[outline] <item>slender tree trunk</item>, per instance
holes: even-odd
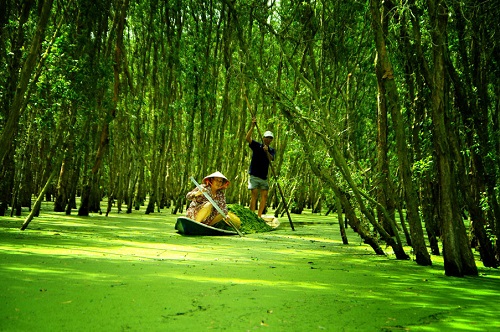
[[[72,209],[76,209],[77,205],[76,204],[76,196],[78,179],[80,178],[80,173],[81,169],[80,166],[80,162],[82,158],[78,156],[74,165],[71,171],[70,183],[68,196],[65,213],[66,215],[70,215],[72,211]]]
[[[18,127],[26,102],[29,98],[29,92],[28,87],[30,83],[30,79],[34,81],[33,76],[39,55],[46,28],[51,12],[53,0],[45,0],[42,5],[35,32],[27,55],[21,68],[18,68],[20,62],[23,57],[20,51],[24,46],[24,36],[25,32],[23,27],[29,17],[32,7],[29,2],[24,3],[22,12],[19,18],[19,27],[16,41],[12,46],[12,50],[17,53],[14,56],[13,64],[9,66],[10,78],[7,84],[11,91],[6,91],[5,107],[5,112],[6,122],[0,136],[0,216],[4,215],[9,201],[12,197],[12,187],[15,175],[13,152],[15,142],[15,138],[18,133]]]
[[[64,156],[62,161],[55,191],[54,212],[64,212],[68,204],[72,185],[71,181],[72,171],[74,168],[74,162],[76,157],[75,152],[75,139],[73,135],[69,135],[62,144],[63,146]],[[61,115],[62,118],[61,123],[65,123],[68,125],[62,130],[69,132],[73,129],[76,123],[76,111],[69,105],[66,109],[66,113]]]
[[[377,51],[377,77],[379,85],[383,86],[382,92],[387,91],[386,102],[391,114],[395,133],[399,168],[404,189],[405,199],[407,210],[407,218],[410,226],[410,230],[413,250],[416,256],[416,262],[420,265],[431,265],[432,263],[424,241],[423,231],[419,215],[418,206],[418,201],[412,180],[409,159],[409,153],[405,136],[402,117],[398,99],[398,94],[393,71],[387,52],[385,40],[382,27],[383,18],[380,11],[381,2],[378,0],[371,0],[370,5],[372,16],[372,25],[375,36],[375,43]]]
[[[377,174],[375,181],[377,200],[381,206],[383,206],[392,216],[394,209],[390,205],[391,198],[390,187],[390,175],[388,155],[388,121],[387,98],[386,88],[382,81],[383,69],[381,67],[382,55],[377,52],[375,60],[376,66],[376,70],[378,81],[377,87],[378,91],[377,100],[377,162],[376,166]],[[377,218],[386,231],[392,236],[395,236],[391,221],[386,219],[381,209],[377,206]],[[378,21],[377,29],[381,29],[380,34],[386,33],[387,29],[387,21],[377,17]]]
[[[343,208],[342,201],[347,202],[349,203],[347,198],[345,194],[341,193],[339,188],[335,188],[340,192],[336,193],[335,194],[335,206],[336,206],[339,225],[342,241],[344,245],[348,245],[349,244],[345,228],[346,227],[343,218]],[[381,250],[382,249],[378,248],[376,250],[380,249]],[[340,197],[343,196],[343,198]]]
[[[154,115],[154,110],[151,110],[152,116],[154,123],[153,122],[152,152],[153,150],[150,165],[150,170],[151,174],[149,190],[149,199],[148,204],[146,208],[145,214],[154,213],[156,204],[158,203],[158,174],[159,169],[158,164],[159,164],[158,160],[160,157],[158,151],[159,150],[158,143],[158,119],[157,115]]]
[[[40,47],[44,37],[45,31],[51,12],[53,0],[45,0],[42,7],[35,34],[33,38],[29,52],[20,73],[20,77],[8,117],[0,138],[0,165],[2,165],[4,159],[12,150],[12,144],[17,133],[19,121],[25,98],[29,98],[29,96],[25,96],[30,80],[30,78],[35,68],[39,54]]]
[[[54,204],[54,212],[64,212],[68,203],[69,193],[69,186],[70,184],[69,179],[71,178],[72,160],[73,157],[71,153],[68,153],[62,162],[56,188],[56,194]]]
[[[453,163],[450,153],[450,145],[448,141],[448,132],[446,127],[445,104],[445,63],[444,59],[446,43],[446,31],[448,16],[448,11],[445,4],[440,0],[428,0],[429,12],[431,19],[430,25],[434,27],[431,31],[433,46],[433,55],[434,65],[432,77],[433,81],[432,90],[432,106],[433,136],[439,184],[439,208],[443,245],[443,251],[445,274],[451,276],[478,275],[478,271],[468,241],[465,227],[459,212],[456,208],[458,206],[456,184],[453,167]]]
[[[463,64],[464,72],[460,76],[455,69],[449,53],[445,57],[445,63],[453,84],[455,97],[454,101],[457,109],[460,113],[466,128],[465,133],[465,140],[462,144],[467,144],[470,152],[470,161],[464,161],[461,152],[464,148],[460,145],[458,132],[454,129],[453,150],[459,168],[458,173],[463,194],[470,214],[473,230],[472,241],[479,242],[479,250],[483,264],[488,267],[498,267],[498,262],[495,256],[494,246],[487,233],[487,227],[494,222],[496,213],[489,214],[481,209],[481,201],[483,193],[487,193],[489,204],[494,212],[498,204],[494,191],[496,180],[495,166],[484,157],[492,148],[487,122],[488,115],[487,94],[482,70],[481,62],[482,52],[480,23],[474,18],[471,23],[474,29],[472,36],[473,40],[470,47],[465,46],[466,32],[466,26],[462,11],[460,6],[456,6],[457,16],[456,22],[460,45],[459,50]],[[472,57],[467,52],[470,48]],[[472,58],[472,65],[470,65],[469,58]]]
[[[114,56],[113,70],[114,74],[113,95],[113,104],[105,117],[101,132],[93,167],[92,168],[92,174],[89,178],[91,182],[87,183],[83,189],[81,205],[78,214],[80,216],[88,216],[89,212],[97,207],[92,205],[97,205],[102,198],[99,190],[97,189],[100,176],[99,172],[101,168],[105,154],[109,144],[109,139],[110,123],[116,116],[117,106],[120,93],[120,77],[122,66],[122,59],[124,50],[123,39],[123,35],[125,27],[125,20],[129,4],[128,0],[123,0],[123,4],[121,2],[115,18],[117,23],[116,40]],[[98,194],[99,197],[94,196]]]
[[[375,185],[377,189],[377,201],[387,209],[390,194],[388,194],[390,177],[389,165],[387,153],[388,153],[387,134],[388,127],[387,120],[386,95],[383,84],[378,84],[377,117],[377,175],[375,181]],[[382,212],[378,207],[377,212],[378,219],[388,233],[393,236],[392,228],[389,221],[384,217]]]
[[[136,187],[134,199],[134,210],[139,211],[141,206],[143,206],[145,201],[146,196],[144,188],[145,178],[145,165],[141,165],[139,168],[138,183]]]
[[[471,151],[470,155],[472,159],[470,171],[468,171],[460,148],[459,135],[456,130],[452,129],[448,131],[453,160],[457,166],[457,176],[467,209],[470,216],[472,235],[471,233],[472,242],[478,242],[481,259],[485,267],[497,267],[498,263],[495,257],[495,252],[493,244],[488,235],[486,230],[487,224],[486,219],[486,215],[481,208],[481,193],[485,192],[484,183],[480,180],[482,172],[475,167],[477,159],[482,159],[475,153]]]
[[[55,176],[57,172],[57,166],[51,173],[48,178],[44,186],[40,192],[35,202],[33,209],[25,220],[21,228],[21,230],[25,230],[33,219],[34,217],[38,215],[43,198],[48,189],[51,185],[52,180]]]
[[[495,95],[496,97],[494,110],[493,115],[493,126],[494,140],[496,143],[494,149],[496,152],[496,156],[500,158],[500,85],[498,81],[495,85]],[[493,225],[494,232],[496,237],[496,244],[495,242],[497,260],[500,260],[500,218],[496,218],[495,222]],[[496,209],[500,211],[500,207],[497,206]],[[496,215],[500,214],[500,212],[495,212]],[[500,81],[500,79],[498,77],[497,79]],[[497,181],[498,184],[498,178]]]
[[[408,48],[407,55],[411,54],[415,56],[415,64],[413,72],[418,72],[415,76],[416,84],[415,97],[410,96],[414,102],[413,107],[414,111],[413,130],[413,146],[415,149],[415,160],[422,160],[422,154],[419,141],[421,132],[427,130],[424,125],[426,122],[426,100],[431,99],[427,87],[432,85],[428,64],[424,56],[424,52],[422,46],[422,40],[420,24],[422,20],[420,8],[416,5],[414,0],[408,0],[409,10],[409,19],[411,21],[413,41],[412,48]],[[440,252],[439,245],[440,229],[437,221],[439,216],[435,202],[437,201],[436,187],[432,170],[426,168],[418,179],[421,181],[420,190],[420,201],[422,210],[422,214],[432,253],[438,256]],[[426,164],[430,161],[423,160]]]
[[[137,186],[138,178],[138,174],[134,172],[133,178],[132,176],[129,180],[127,191],[127,208],[126,213],[128,214],[132,213],[132,209],[134,204],[134,192]]]
[[[23,54],[21,50],[27,47],[25,44],[25,29],[27,20],[29,19],[31,10],[34,4],[26,3],[21,9],[17,19],[18,28],[14,36],[10,42],[12,44],[11,49],[13,53],[12,60],[8,62],[7,69],[8,73],[2,100],[3,102],[1,106],[0,113],[2,119],[0,119],[0,127],[4,129],[11,110],[11,106],[15,98],[18,83],[20,78],[19,73],[22,69]],[[14,188],[16,175],[15,168],[14,154],[5,150],[6,154],[2,162],[0,157],[0,216],[5,215],[9,203],[15,200]],[[2,29],[8,22],[7,17],[2,17]],[[3,39],[1,45],[4,46]],[[4,150],[2,147],[0,150]]]
[[[291,113],[285,108],[282,109],[283,113],[287,118],[289,122],[293,125],[303,144],[302,145],[305,151],[305,157],[308,161],[314,173],[327,181],[334,191],[336,196],[340,198],[342,205],[346,210],[346,213],[349,224],[363,239],[366,243],[372,247],[377,254],[384,255],[383,251],[374,237],[370,235],[370,231],[363,227],[356,216],[351,204],[344,194],[342,194],[340,189],[333,178],[321,169],[321,167],[315,163],[312,157],[314,154],[311,148],[312,145],[307,143],[307,137],[300,123],[294,119]],[[408,257],[397,243],[380,227],[379,231],[383,234],[384,238],[388,244],[392,246],[398,259],[408,259]],[[337,155],[341,154],[337,151]]]
[[[8,154],[3,161],[3,166],[1,163],[0,166],[0,216],[4,216],[7,210],[9,203],[12,198],[12,189],[14,185],[15,170],[14,169],[14,157],[12,154]]]

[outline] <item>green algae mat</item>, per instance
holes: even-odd
[[[23,218],[0,217],[0,331],[497,331],[500,327],[500,271],[485,268],[478,262],[480,276],[475,278],[453,278],[444,276],[441,258],[433,256],[433,267],[422,267],[411,261],[397,261],[392,254],[378,256],[352,232],[348,232],[349,245],[343,245],[334,217],[308,214],[292,215],[296,231],[291,230],[286,219],[282,219],[280,228],[274,231],[249,234],[243,237],[188,237],[178,234],[174,228],[177,216],[168,212],[145,215],[141,213],[100,215],[83,218],[42,211],[41,216],[33,220],[26,231],[19,231]]]

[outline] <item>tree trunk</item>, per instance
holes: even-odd
[[[8,61],[8,71],[5,87],[3,92],[4,96],[0,111],[0,128],[5,128],[5,122],[7,121],[17,91],[16,87],[20,78],[19,73],[22,69],[21,61],[23,60],[23,54],[21,50],[28,47],[25,45],[26,23],[30,16],[31,8],[35,4],[25,3],[17,18],[17,22],[18,26],[17,31],[10,42],[12,45],[12,53],[13,51],[12,61]],[[13,191],[16,175],[15,168],[14,153],[7,153],[3,161],[0,160],[0,216],[5,215],[9,205],[15,198]],[[2,19],[2,26],[8,22],[7,16]],[[4,42],[2,39],[1,45],[4,46]],[[3,28],[0,32],[4,32]]]
[[[151,178],[149,194],[149,199],[145,214],[154,213],[155,207],[159,201],[158,193],[159,161],[161,157],[159,153],[160,149],[158,141],[159,134],[158,131],[158,117],[155,115],[153,115],[154,120],[153,128],[153,132],[152,145],[153,149],[150,165]],[[151,111],[154,112],[154,110]]]
[[[16,90],[9,114],[8,115],[6,124],[0,137],[0,165],[2,165],[5,157],[12,151],[12,144],[17,133],[19,121],[25,98],[28,100],[29,96],[25,96],[30,80],[30,78],[36,66],[36,60],[39,55],[39,50],[42,43],[45,32],[45,29],[49,19],[52,7],[53,0],[45,0],[40,14],[35,34],[34,35],[29,52],[20,73],[20,78]]]
[[[332,177],[325,172],[321,170],[321,167],[315,163],[312,157],[314,154],[311,148],[312,145],[308,144],[306,135],[299,121],[294,120],[293,116],[286,108],[282,109],[283,113],[294,127],[301,140],[303,148],[305,151],[305,155],[313,172],[328,183],[334,191],[336,196],[340,198],[342,205],[346,210],[346,214],[349,224],[353,229],[356,232],[363,238],[364,242],[371,246],[376,253],[380,255],[384,255],[383,251],[374,237],[371,236],[369,230],[365,229],[359,221],[359,220],[356,216],[351,204],[344,194],[342,194],[335,181]],[[404,252],[401,246],[395,243],[389,235],[383,231],[383,228],[378,229],[384,234],[384,240],[386,240],[388,244],[392,246],[398,259],[407,259],[408,257]]]
[[[76,201],[76,194],[78,185],[77,184],[80,177],[80,162],[78,162],[82,159],[78,156],[77,159],[71,171],[70,183],[68,196],[65,213],[66,215],[70,215],[72,211],[72,209],[76,209],[77,208]]]
[[[54,169],[50,174],[44,186],[40,192],[36,200],[33,208],[20,229],[25,230],[28,226],[35,216],[38,216],[41,204],[44,196],[51,184],[52,180],[55,176],[57,172],[58,167],[54,167]]]
[[[375,59],[378,82],[377,86],[378,90],[377,101],[377,159],[376,167],[377,173],[375,180],[376,193],[378,202],[387,210],[393,211],[393,208],[389,208],[390,196],[392,196],[389,192],[391,187],[389,183],[390,179],[389,163],[388,158],[388,120],[386,94],[386,88],[382,81],[383,68],[381,68],[381,55],[378,51]],[[395,235],[391,226],[391,222],[385,218],[383,212],[377,207],[377,218],[386,231],[388,233],[392,236]],[[380,16],[378,19],[378,24],[384,24],[379,28],[382,29],[387,30],[387,21],[381,22]]]
[[[7,210],[9,203],[12,199],[12,190],[14,183],[14,175],[15,171],[14,166],[14,157],[12,154],[8,154],[3,161],[3,166],[1,163],[0,166],[0,216],[4,216]]]
[[[404,189],[405,199],[407,210],[407,218],[410,226],[410,230],[413,250],[416,256],[416,262],[420,265],[431,265],[432,263],[424,241],[423,231],[419,215],[417,196],[413,186],[409,161],[409,154],[407,146],[407,141],[405,137],[402,117],[398,100],[398,94],[393,71],[387,52],[385,40],[382,27],[382,22],[385,18],[381,16],[380,8],[381,4],[379,0],[373,0],[369,3],[372,15],[372,25],[375,37],[375,44],[377,51],[377,65],[376,63],[378,84],[382,86],[381,92],[387,91],[387,107],[391,113],[395,134],[399,168]]]
[[[66,211],[67,206],[69,203],[70,196],[72,184],[72,174],[75,167],[73,163],[75,158],[74,151],[74,143],[69,141],[68,147],[63,160],[61,166],[57,183],[55,196],[54,207],[54,212],[62,212]]]
[[[453,147],[454,157],[459,168],[458,173],[461,187],[471,219],[474,231],[472,237],[474,242],[478,242],[482,262],[487,267],[498,267],[498,262],[495,256],[494,246],[487,234],[487,227],[494,223],[496,213],[489,214],[481,208],[481,201],[483,193],[487,193],[489,210],[495,211],[498,204],[495,194],[493,194],[496,183],[495,168],[488,160],[493,159],[484,157],[493,147],[487,124],[488,112],[486,87],[483,79],[486,75],[477,72],[482,70],[479,59],[482,55],[480,24],[476,18],[471,21],[474,28],[472,47],[467,47],[464,41],[466,37],[464,17],[460,6],[456,6],[457,16],[457,30],[459,37],[460,48],[458,48],[464,63],[464,72],[459,75],[455,68],[448,52],[445,57],[445,64],[454,87],[455,105],[467,129],[463,130],[466,142],[459,142],[459,128],[451,132],[454,136]],[[461,151],[468,148],[470,161],[464,161]],[[471,49],[473,63],[469,64],[470,57],[466,51]],[[460,122],[457,118],[456,123]],[[464,148],[465,143],[468,147]]]
[[[495,103],[493,119],[493,132],[495,133],[494,137],[496,138],[496,143],[494,149],[496,152],[495,156],[500,157],[500,83],[495,84],[495,94],[496,98]],[[500,218],[496,218],[495,223],[491,226],[493,226],[493,230],[496,237],[496,244],[495,242],[497,260],[500,260]],[[500,212],[496,212],[496,215],[500,214]],[[500,210],[498,206],[496,211]],[[1,211],[0,214],[1,217]]]
[[[406,47],[406,53],[409,58],[408,65],[411,66],[411,73],[417,73],[415,76],[415,94],[408,96],[412,102],[411,108],[414,110],[413,128],[412,133],[413,137],[412,141],[412,145],[414,149],[415,160],[423,162],[424,166],[418,178],[420,182],[419,192],[422,215],[432,254],[436,255],[440,254],[439,242],[440,232],[437,221],[438,217],[437,206],[435,203],[437,200],[436,189],[432,168],[429,168],[430,160],[425,158],[421,147],[424,141],[421,137],[421,133],[428,131],[426,123],[427,114],[426,111],[428,107],[426,101],[431,99],[427,88],[432,85],[427,62],[424,56],[420,24],[423,20],[421,16],[421,9],[416,5],[414,0],[410,0],[408,3],[410,9],[408,18],[411,23],[412,31],[413,44],[405,43]],[[407,72],[407,77],[408,85],[411,86],[411,75]]]
[[[428,0],[429,12],[433,29],[431,29],[434,66],[432,73],[432,107],[433,137],[438,175],[439,195],[439,210],[441,225],[445,274],[451,276],[478,275],[478,271],[468,241],[465,227],[459,213],[456,208],[458,206],[456,184],[453,167],[453,161],[450,155],[450,145],[448,141],[448,131],[446,127],[445,104],[445,64],[444,60],[446,41],[446,31],[448,16],[448,11],[445,4],[440,0]]]
[[[345,228],[345,224],[343,218],[343,210],[342,201],[346,202],[350,203],[349,202],[345,194],[340,192],[339,188],[336,188],[339,192],[335,194],[335,206],[336,206],[339,225],[342,241],[344,245],[349,245],[348,240]],[[381,248],[375,248],[373,249],[379,250]],[[352,224],[355,226],[357,225]],[[339,196],[344,196],[342,197]]]
[[[99,171],[102,165],[104,156],[109,144],[109,138],[110,124],[116,116],[117,106],[118,100],[120,96],[120,77],[122,66],[122,59],[124,50],[123,39],[123,35],[125,27],[125,21],[129,3],[128,0],[123,0],[115,18],[117,26],[113,68],[114,77],[113,92],[113,103],[108,111],[103,123],[97,150],[95,157],[94,164],[91,171],[92,175],[88,178],[92,181],[84,186],[82,196],[81,206],[78,213],[79,216],[88,216],[89,212],[97,207],[98,202],[95,199],[97,194],[101,196],[100,190],[98,190],[99,175]],[[99,203],[101,198],[99,196]]]

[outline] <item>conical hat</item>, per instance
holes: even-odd
[[[230,182],[221,172],[217,171],[213,173],[209,175],[208,175],[203,179],[203,183],[208,184],[210,178],[215,178],[215,177],[224,179],[226,182],[224,186],[224,188],[227,188],[229,186]]]

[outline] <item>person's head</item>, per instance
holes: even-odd
[[[270,145],[274,137],[273,133],[270,131],[266,131],[263,135],[263,143],[266,145]]]
[[[207,176],[203,179],[203,182],[207,185],[216,189],[225,189],[229,186],[230,182],[229,181],[221,172],[217,171],[217,172],[211,174]]]

